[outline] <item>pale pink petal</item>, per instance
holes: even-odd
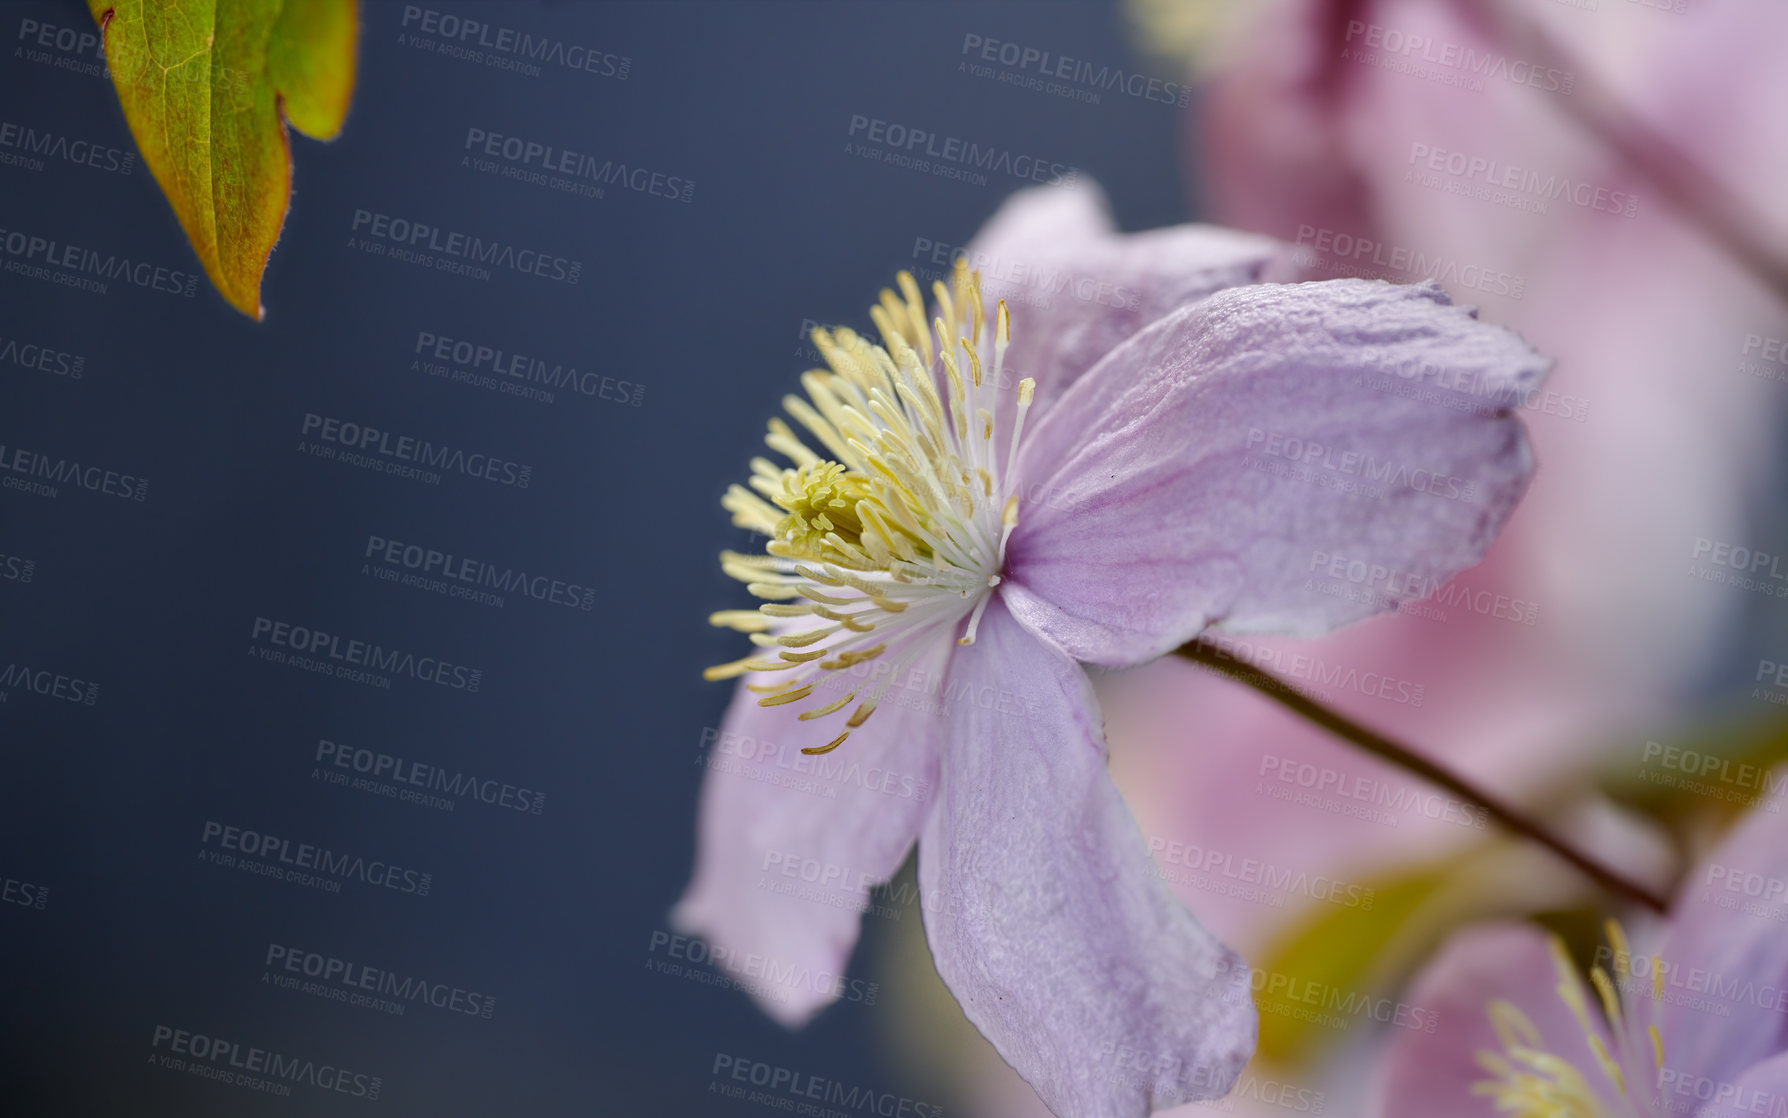
[[[1751,812],[1684,884],[1672,912],[1669,935],[1659,950],[1667,979],[1666,997],[1657,1014],[1670,1066],[1731,1082],[1749,1065],[1788,1048],[1788,819],[1778,798]],[[1774,779],[1788,778],[1788,770],[1781,770]]]
[[[956,656],[952,682],[966,697],[953,711],[940,802],[921,839],[919,871],[926,931],[938,970],[975,1026],[1061,1118],[1140,1118],[1153,1110],[1223,1094],[1253,1052],[1256,1025],[1247,965],[1209,934],[1154,874],[1142,837],[1107,773],[1098,708],[1086,676],[1066,655],[1030,634],[997,600],[989,606],[975,645]]]
[[[1660,1088],[1667,1113],[1692,1115],[1696,1118],[1757,1118],[1788,1113],[1788,1052],[1781,1052],[1746,1070],[1734,1082],[1678,1067],[1668,1048]]]
[[[1120,342],[1160,316],[1225,288],[1259,282],[1284,248],[1268,238],[1211,226],[1183,225],[1127,235],[1116,232],[1099,187],[1084,177],[1067,186],[1031,188],[1009,198],[968,247],[968,265],[980,271],[985,303],[991,315],[1001,299],[1007,300],[1013,331],[1003,370],[1010,385],[1025,376],[1035,380],[1035,415],[1050,406],[1068,386]]]
[[[1558,993],[1560,978],[1543,932],[1527,924],[1480,926],[1455,934],[1402,1001],[1421,1015],[1420,1027],[1395,1030],[1381,1073],[1379,1107],[1371,1111],[1385,1118],[1490,1118],[1498,1113],[1489,1099],[1472,1093],[1472,1084],[1493,1078],[1476,1060],[1481,1051],[1507,1056],[1488,1014],[1489,1003],[1500,998],[1516,1007],[1538,1030],[1542,1049],[1567,1061],[1609,1106],[1614,1098],[1579,1021]],[[1598,1003],[1573,975],[1576,992],[1591,1008]],[[1591,1020],[1605,1046],[1612,1043],[1590,1008]]]
[[[1203,143],[1202,184],[1225,223],[1295,241],[1302,229],[1325,228],[1367,237],[1375,232],[1367,181],[1354,170],[1346,126],[1354,109],[1360,69],[1344,61],[1343,34],[1348,12],[1331,0],[1273,0],[1248,6],[1254,23],[1242,44],[1246,54],[1224,69],[1203,100],[1201,112],[1186,115],[1191,140]]]
[[[1396,286],[1380,281],[1340,280],[1231,289],[1159,320],[1107,356],[1026,437],[1020,458],[1018,527],[1008,552],[1013,612],[1082,661],[1122,665],[1161,655],[1214,623],[1230,630],[1316,635],[1421,596],[1480,559],[1524,490],[1534,465],[1523,427],[1506,406],[1541,380],[1548,363],[1516,335],[1452,304],[1437,285]],[[1312,572],[1336,554],[1396,573],[1384,592],[1338,597],[1313,585]]]
[[[742,684],[705,755],[708,770],[699,810],[698,851],[693,880],[671,916],[678,930],[701,936],[715,948],[715,961],[739,977],[767,1013],[787,1026],[798,1026],[836,998],[841,976],[856,942],[869,888],[893,877],[937,800],[939,719],[933,694],[950,646],[943,645],[902,673],[872,718],[829,755],[802,755],[801,748],[822,746],[840,732],[851,707],[823,719],[800,722],[797,713],[870,683],[844,672],[831,677],[843,686],[818,690],[808,703],[763,708]],[[773,977],[792,973],[798,978],[784,982]]]

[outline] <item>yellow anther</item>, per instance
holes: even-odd
[[[817,755],[828,753],[837,748],[849,737],[849,730],[841,734],[825,746],[817,747],[805,747],[800,751],[804,754]]]
[[[800,721],[810,721],[837,712],[854,699],[856,693],[852,692],[822,707],[801,713],[798,717]]]
[[[813,692],[813,684],[807,684],[793,689],[764,697],[757,700],[760,706],[766,707],[785,704],[803,699]]]
[[[709,667],[703,670],[703,678],[711,682],[735,678],[745,673],[748,669],[751,661],[747,658]]]
[[[712,613],[709,618],[710,625],[729,628],[742,632],[760,632],[767,631],[769,627],[769,620],[756,610],[725,610]]]

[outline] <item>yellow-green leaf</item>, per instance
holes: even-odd
[[[1256,954],[1256,1003],[1261,1011],[1258,1053],[1261,1060],[1291,1072],[1306,1067],[1342,1037],[1379,1024],[1425,1029],[1436,1012],[1433,1007],[1385,1003],[1446,936],[1463,925],[1487,919],[1569,910],[1589,896],[1586,883],[1540,847],[1498,836],[1472,845],[1437,862],[1369,879],[1370,909],[1316,905]]]
[[[252,317],[261,318],[260,279],[284,221],[290,194],[291,168],[286,123],[312,138],[330,139],[339,133],[354,89],[358,0],[87,0],[104,34],[107,60],[130,130],[214,285],[233,306]]]

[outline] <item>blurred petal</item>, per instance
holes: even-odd
[[[1674,1075],[1661,1088],[1667,1108],[1671,1113],[1691,1113],[1697,1118],[1755,1118],[1759,1115],[1773,1115],[1788,1111],[1788,1052],[1782,1052],[1747,1070],[1733,1084],[1697,1075]],[[1675,1071],[1670,1053],[1666,1050],[1666,1068]],[[1713,1101],[1703,1101],[1703,1095],[1713,1095]]]
[[[1422,1010],[1433,1030],[1398,1030],[1386,1057],[1381,1085],[1382,1105],[1372,1112],[1387,1118],[1490,1118],[1498,1113],[1490,1099],[1471,1093],[1471,1084],[1491,1078],[1477,1060],[1478,1052],[1504,1054],[1505,1047],[1491,1023],[1487,1007],[1499,998],[1518,1008],[1539,1032],[1539,1048],[1571,1063],[1615,1114],[1607,1085],[1581,1025],[1556,990],[1560,981],[1545,935],[1532,926],[1485,925],[1456,934],[1404,999]],[[1574,975],[1569,980],[1590,1007],[1596,1002]],[[1597,1034],[1608,1044],[1607,1032],[1598,1025]]]
[[[739,685],[707,759],[708,771],[700,808],[697,864],[691,884],[671,916],[679,931],[700,935],[716,948],[715,960],[736,975],[762,974],[765,961],[835,977],[841,975],[857,940],[868,887],[889,880],[899,868],[936,799],[940,718],[918,693],[912,706],[901,705],[906,689],[892,688],[875,714],[834,753],[803,756],[801,748],[823,745],[839,732],[849,709],[819,721],[800,722],[794,705],[759,707],[756,694]],[[785,988],[746,982],[765,1011],[784,1025],[797,1026],[835,999],[838,984],[818,981]],[[947,645],[919,660],[910,679],[935,679],[947,658]],[[806,867],[815,867],[823,882],[802,879]]]
[[[1668,1065],[1729,1083],[1751,1065],[1788,1048],[1788,1018],[1782,1010],[1788,976],[1788,817],[1770,810],[1753,810],[1686,882],[1671,915],[1670,933],[1659,952],[1671,987],[1658,1014]]]
[[[1082,661],[1125,665],[1164,653],[1215,623],[1233,630],[1318,634],[1422,596],[1482,556],[1525,488],[1533,464],[1522,425],[1505,407],[1540,381],[1548,364],[1516,335],[1452,304],[1437,285],[1395,286],[1377,281],[1343,280],[1229,290],[1161,320],[1108,355],[1024,440],[1018,529],[1011,540],[1009,601],[1015,614]],[[1381,593],[1336,596],[1311,583],[1320,560],[1337,554],[1398,575]]]
[[[1156,877],[1141,835],[1107,774],[1097,706],[1086,676],[1069,658],[1025,630],[996,599],[983,619],[977,643],[956,661],[953,683],[972,697],[952,727],[940,802],[921,839],[919,870],[927,934],[939,972],[977,1028],[1061,1118],[1123,1118],[1224,1093],[1253,1052],[1256,1025],[1247,965],[1210,935]]]

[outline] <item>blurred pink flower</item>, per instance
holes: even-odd
[[[1542,470],[1487,560],[1428,602],[1319,641],[1252,640],[1244,652],[1370,725],[1437,754],[1482,785],[1522,798],[1677,719],[1745,607],[1743,593],[1695,580],[1686,571],[1697,538],[1756,543],[1755,505],[1773,471],[1773,436],[1783,385],[1739,372],[1748,337],[1784,337],[1783,309],[1759,283],[1560,106],[1602,85],[1762,206],[1753,171],[1788,172],[1783,121],[1753,108],[1788,90],[1781,68],[1760,66],[1756,7],[1708,2],[1683,15],[1619,5],[1588,13],[1544,0],[1509,0],[1587,63],[1563,72],[1490,37],[1473,4],[1407,0],[1282,0],[1263,5],[1254,33],[1210,94],[1196,134],[1218,218],[1297,242],[1314,274],[1431,275],[1559,360],[1544,389],[1523,400]],[[1348,746],[1227,682],[1169,662],[1121,685],[1134,699],[1115,771],[1151,833],[1205,850],[1349,879],[1435,856],[1482,833],[1419,784],[1354,756]],[[1289,914],[1241,897],[1200,898],[1201,912],[1231,942],[1256,944]],[[1343,592],[1373,592],[1401,574],[1362,577],[1346,562],[1309,572]],[[1319,686],[1342,668],[1391,686]],[[1389,822],[1345,809],[1374,806],[1402,803]],[[1339,780],[1367,790],[1364,804],[1332,795]]]
[[[1009,330],[1003,300],[988,323],[976,283],[962,267],[953,292],[938,284],[934,339],[911,277],[875,311],[886,350],[844,329],[813,334],[833,372],[809,374],[787,410],[833,458],[820,457],[777,420],[766,442],[795,466],[754,461],[752,491],[735,486],[724,501],[738,524],[771,537],[766,556],[725,555],[723,565],[770,605],[715,615],[765,650],[712,671],[714,678],[774,672],[737,690],[721,735],[779,747],[710,774],[702,802],[699,865],[674,920],[715,943],[717,960],[749,976],[761,960],[839,974],[855,940],[862,904],[835,905],[765,887],[765,869],[792,856],[854,881],[853,897],[892,877],[917,837],[924,924],[938,971],[976,1026],[1058,1115],[1137,1114],[1225,1092],[1254,1048],[1250,970],[1201,926],[1157,877],[1131,815],[1108,777],[1100,712],[1082,664],[1125,666],[1160,656],[1208,628],[1316,634],[1396,605],[1396,595],[1351,598],[1312,590],[1305,571],[1312,553],[1342,551],[1435,583],[1476,562],[1518,500],[1533,466],[1513,403],[1538,386],[1548,364],[1515,335],[1452,305],[1438,286],[1348,280],[1288,285],[1256,283],[1277,250],[1271,242],[1197,227],[1117,238],[1094,190],[1022,194],[997,216],[970,256],[1063,262],[1125,299],[1082,300]],[[778,781],[773,755],[802,740],[940,789],[899,804],[846,778],[835,800]],[[1442,374],[1451,407],[1384,392],[1380,380],[1407,368]],[[796,1025],[837,995],[822,985],[766,1010]],[[1149,1052],[1136,1074],[1121,1073],[1100,1052]],[[859,704],[835,739],[806,726]],[[872,662],[865,697],[844,690]]]
[[[1755,811],[1695,872],[1658,937],[1661,945],[1655,955],[1636,954],[1617,925],[1610,925],[1610,944],[1599,949],[1592,990],[1584,985],[1561,943],[1528,924],[1474,928],[1456,935],[1407,996],[1437,1015],[1433,1032],[1405,1031],[1391,1042],[1381,1081],[1379,1112],[1386,1118],[1426,1118],[1431,1115],[1570,1115],[1574,1118],[1723,1118],[1779,1112],[1788,1105],[1788,1030],[1780,1007],[1788,979],[1788,939],[1780,931],[1788,880],[1788,820],[1774,811]]]

